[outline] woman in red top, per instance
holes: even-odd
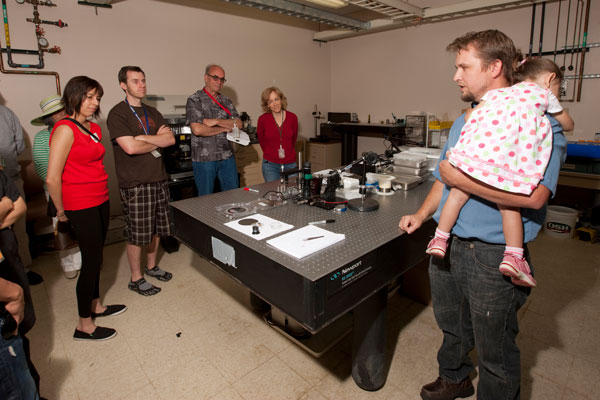
[[[276,87],[269,87],[262,92],[261,99],[261,104],[262,108],[265,113],[259,117],[257,125],[257,136],[263,152],[263,158],[262,171],[265,182],[276,180],[280,178],[281,165],[286,170],[294,169],[297,167],[295,146],[298,133],[298,120],[295,114],[287,110],[287,100],[281,90]]]
[[[118,314],[126,310],[126,306],[122,305],[103,306],[99,299],[99,278],[103,255],[103,248],[109,221],[108,177],[103,164],[105,149],[100,141],[102,136],[100,127],[87,119],[99,116],[100,111],[99,104],[104,91],[98,82],[85,76],[78,76],[71,79],[65,87],[63,100],[68,117],[56,123],[50,137],[50,150],[48,172],[46,181],[49,193],[57,210],[58,221],[69,221],[76,235],[82,255],[82,265],[76,289],[79,319],[74,335],[74,340],[105,340],[114,337],[116,333],[115,329],[96,326],[92,318]]]

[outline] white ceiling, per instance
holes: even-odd
[[[412,0],[408,1],[400,0],[345,0],[349,5],[337,9],[320,6],[305,0],[220,0],[230,7],[250,7],[261,12],[274,13],[291,18],[298,18],[312,23],[311,27],[317,26],[313,39],[317,41],[330,41],[387,30],[443,21],[447,20],[529,6],[535,3],[540,3],[545,0]],[[550,0],[546,3],[551,3],[559,0]]]

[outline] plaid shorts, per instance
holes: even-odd
[[[125,213],[127,225],[126,231],[127,239],[127,243],[140,246],[150,244],[154,235],[162,236],[166,236],[170,235],[170,222],[168,205],[169,193],[167,181],[143,184],[130,188],[120,188],[121,203]]]

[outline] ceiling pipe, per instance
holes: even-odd
[[[33,75],[51,75],[55,77],[56,83],[56,90],[58,95],[62,95],[61,94],[60,78],[58,72],[50,71],[40,71],[18,70],[7,70],[4,68],[4,64],[2,55],[0,54],[0,73],[10,74]]]
[[[2,7],[4,24],[5,32],[6,45],[7,61],[9,66],[15,68],[19,67],[26,68],[35,68],[42,69],[44,66],[43,53],[38,41],[38,49],[37,53],[38,57],[38,64],[19,64],[15,63],[12,59],[12,50],[11,48],[10,37],[8,19],[7,13],[6,0],[2,0]],[[36,7],[34,4],[34,10]]]
[[[39,54],[40,64],[34,66],[26,64],[16,64],[12,63],[11,53],[12,49],[10,47],[10,39],[8,25],[6,5],[6,1],[2,0],[4,24],[5,26],[5,34],[7,41],[6,49],[2,49],[2,52],[7,52],[7,59],[11,67],[16,67],[43,68],[43,52],[38,42],[38,51],[28,50],[14,50],[15,53],[30,54]],[[5,69],[2,55],[0,52],[0,72],[5,74],[22,75],[50,75],[55,77],[56,85],[56,91],[59,96],[61,94],[60,78],[58,72],[50,71],[40,71],[18,70],[9,70]]]

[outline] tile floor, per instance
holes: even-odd
[[[51,400],[140,399],[262,399],[344,399],[419,399],[420,386],[437,377],[436,352],[442,337],[434,321],[432,309],[396,294],[390,301],[388,347],[393,357],[386,385],[376,393],[359,390],[351,378],[351,342],[348,337],[319,359],[312,357],[265,324],[260,315],[251,311],[246,290],[183,245],[178,252],[161,256],[160,265],[175,274],[172,281],[161,284],[163,291],[154,297],[143,297],[126,289],[129,275],[123,241],[105,248],[101,287],[105,304],[123,303],[130,307],[126,313],[103,319],[101,324],[118,329],[117,337],[106,342],[90,343],[73,341],[72,336],[77,319],[75,300],[75,280],[64,279],[55,254],[42,255],[35,260],[33,269],[44,276],[45,283],[31,288],[38,319],[30,335],[33,357],[42,379],[41,394]],[[558,240],[542,236],[531,246],[538,285],[520,313],[523,375],[522,399],[597,399],[600,392],[600,245],[571,240]]]

